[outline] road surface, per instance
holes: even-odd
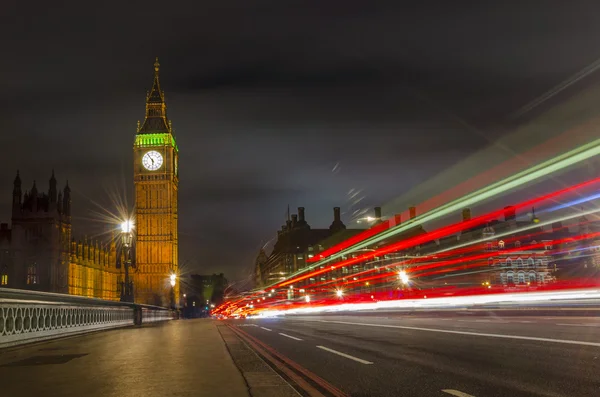
[[[507,396],[600,396],[600,317],[510,317],[453,315],[437,316],[373,315],[366,315],[347,315],[309,316],[263,319],[228,320],[227,323],[249,334],[352,396]]]

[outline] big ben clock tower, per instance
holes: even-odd
[[[135,302],[164,306],[177,304],[179,293],[178,260],[178,149],[173,133],[171,123],[167,117],[165,98],[159,82],[159,64],[157,58],[154,64],[154,79],[152,87],[146,98],[146,111],[144,123],[138,125],[133,149],[134,159],[134,170],[136,229],[137,236],[135,254],[136,272],[134,278],[134,288]],[[170,285],[174,275],[176,275],[174,288]]]

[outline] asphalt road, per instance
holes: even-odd
[[[352,396],[519,396],[600,396],[600,317],[514,317],[454,315],[434,316],[374,315],[354,315],[304,316],[266,319],[232,320],[228,322],[258,339]]]

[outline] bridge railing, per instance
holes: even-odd
[[[171,310],[162,307],[110,301],[69,295],[0,288],[0,348],[49,339],[108,329],[137,325],[146,323],[172,320],[176,314]]]

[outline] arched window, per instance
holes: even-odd
[[[539,268],[543,267],[543,263],[541,259],[538,259],[536,262],[536,266]]]
[[[534,267],[534,259],[530,257],[528,260],[528,266],[530,267]]]
[[[37,274],[37,267],[36,263],[32,263],[34,264],[30,264],[27,268],[27,275],[26,284],[29,285],[37,284],[38,283]]]
[[[505,245],[505,242],[502,240],[501,239],[498,243],[499,250],[500,249],[504,249]]]
[[[516,262],[517,263],[517,267],[522,268],[524,267],[524,264],[522,259],[520,258],[518,258]]]
[[[536,283],[536,273],[534,272],[530,272],[529,275],[529,282],[532,284]]]
[[[525,284],[525,273],[523,272],[519,272],[518,275],[518,283],[521,284]]]
[[[539,282],[543,284],[545,281],[545,275],[543,273],[539,273],[538,276],[538,278]]]
[[[514,273],[512,271],[508,271],[510,272],[507,272],[507,284],[510,285],[514,284]]]
[[[512,260],[509,258],[507,258],[506,261],[506,266],[508,267],[512,267]]]

